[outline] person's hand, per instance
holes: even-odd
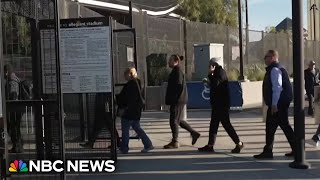
[[[208,79],[207,78],[203,78],[202,81],[204,84],[208,83]]]
[[[271,114],[273,115],[277,113],[278,111],[278,109],[276,105],[273,105],[271,109]]]

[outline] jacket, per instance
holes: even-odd
[[[213,75],[211,74],[208,75],[208,78],[210,82],[210,102],[213,109],[217,109],[228,110],[230,109],[230,100],[229,89],[228,78],[226,72],[222,67],[223,66],[217,66],[215,70],[214,71]]]
[[[166,92],[165,101],[166,105],[172,105],[183,104],[187,104],[188,100],[188,97],[187,88],[184,75],[180,67],[181,66],[175,66],[172,70],[169,76],[168,80],[168,84]]]
[[[126,109],[124,114],[122,118],[130,120],[140,120],[141,116],[141,114],[144,104],[144,100],[142,99],[142,95],[140,94],[141,90],[141,83],[139,79],[133,79],[128,81],[121,91],[119,95],[117,95],[117,102],[118,106]]]
[[[272,88],[271,73],[272,69],[276,67],[280,69],[282,74],[282,89],[279,100],[277,106],[289,106],[293,98],[293,92],[292,87],[287,71],[278,63],[273,63],[266,68],[266,72],[263,83],[263,97],[265,102],[268,107],[271,107],[272,105],[272,99],[273,93]]]
[[[313,96],[314,92],[314,86],[320,85],[319,84],[319,69],[316,68],[315,71],[315,73],[312,73],[312,72],[309,68],[304,71],[305,79],[305,89],[307,94],[312,94]]]

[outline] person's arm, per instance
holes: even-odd
[[[184,75],[183,74],[181,71],[178,71],[177,74],[175,81],[176,81],[176,97],[175,95],[177,102],[178,102],[183,90]]]
[[[228,80],[227,77],[225,70],[221,69],[219,69],[221,70],[214,72],[219,74],[215,75],[215,78],[214,76],[209,74],[208,78],[210,79],[211,87],[212,88],[214,89],[219,86],[219,84],[223,82],[223,81],[227,81]]]
[[[121,107],[127,106],[127,101],[126,97],[128,84],[126,84],[122,89],[120,93],[116,95],[116,97],[117,105]]]
[[[274,67],[271,71],[271,75],[272,91],[272,106],[277,107],[279,99],[280,99],[280,95],[283,89],[282,86],[282,73],[280,69],[276,67]]]

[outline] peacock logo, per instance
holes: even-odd
[[[16,173],[17,172],[28,172],[28,168],[26,163],[25,163],[21,160],[14,160],[13,163],[10,164],[9,171],[10,172]]]

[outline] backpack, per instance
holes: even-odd
[[[29,100],[33,99],[33,82],[30,80],[24,80],[20,82],[19,83],[19,100]]]

